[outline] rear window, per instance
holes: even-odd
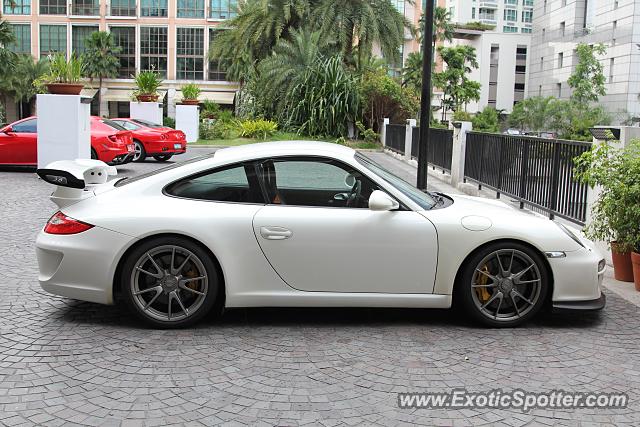
[[[140,119],[130,119],[134,122],[142,125],[147,127],[154,128],[161,128],[165,126],[158,124],[148,121]]]
[[[120,187],[155,175],[163,172],[167,171],[189,164],[208,159],[214,156],[215,152],[209,154],[193,158],[185,161],[179,162],[154,170],[150,172],[139,175],[132,177],[125,177],[118,180],[115,184],[116,187]]]
[[[121,131],[128,130],[119,124],[114,121],[106,119],[102,119],[101,122],[117,130]]]

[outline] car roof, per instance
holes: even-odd
[[[265,142],[225,148],[217,151],[214,156],[216,163],[231,163],[246,160],[277,156],[327,156],[345,160],[352,159],[355,153],[353,149],[339,144],[317,141],[294,140],[296,141],[285,141]]]

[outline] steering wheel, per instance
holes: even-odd
[[[351,189],[347,198],[346,203],[346,207],[351,207],[356,204],[359,198],[360,198],[362,189],[362,185],[361,181],[356,179],[356,182]]]

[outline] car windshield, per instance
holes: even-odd
[[[161,128],[165,126],[161,125],[148,121],[139,119],[132,119],[130,120],[134,122],[144,126],[152,128]]]
[[[103,123],[117,130],[123,131],[126,130],[123,126],[111,120],[105,119],[103,119],[102,122]]]
[[[438,203],[435,199],[428,194],[421,191],[412,185],[388,171],[376,163],[358,153],[354,156],[358,162],[386,181],[425,210],[428,210],[432,208]]]

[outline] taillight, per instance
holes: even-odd
[[[109,135],[108,138],[110,140],[113,142],[118,142],[117,137],[116,135]]]
[[[64,215],[62,212],[58,211],[51,217],[44,228],[44,232],[50,234],[67,235],[80,233],[88,230],[94,227],[93,225],[85,223]]]

